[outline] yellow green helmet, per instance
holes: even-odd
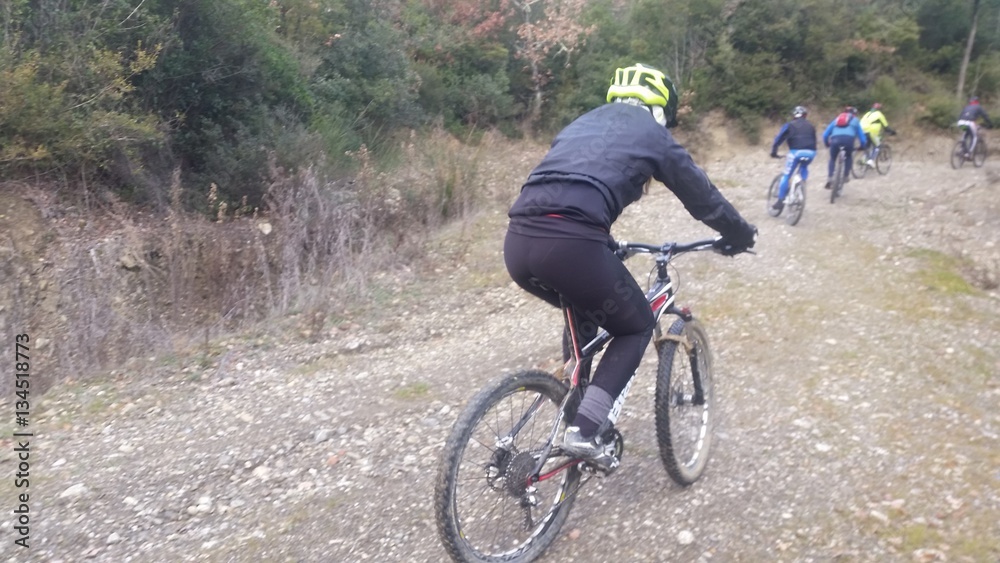
[[[613,78],[607,94],[607,102],[631,100],[637,100],[650,107],[654,117],[661,121],[657,108],[662,108],[662,124],[669,128],[677,124],[676,118],[679,101],[677,93],[672,82],[668,76],[661,71],[641,64],[617,69]]]

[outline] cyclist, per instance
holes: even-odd
[[[569,454],[601,463],[611,461],[600,438],[608,423],[607,417],[614,402],[635,372],[654,330],[655,320],[642,290],[619,258],[609,230],[624,208],[642,197],[645,185],[653,178],[665,184],[683,204],[691,216],[722,234],[715,248],[730,256],[754,247],[758,230],[746,221],[693,161],[690,155],[667,130],[677,124],[678,95],[671,80],[660,70],[638,64],[616,70],[606,97],[607,103],[578,117],[555,137],[547,154],[531,172],[509,212],[510,221],[504,245],[504,260],[511,278],[526,291],[558,308],[561,295],[573,305],[583,323],[583,343],[594,336],[599,325],[613,335],[573,420],[564,432],[562,448]],[[569,359],[569,350],[564,346],[564,360]]]
[[[978,132],[977,119],[982,118],[987,126],[991,128],[993,126],[991,121],[984,109],[980,106],[978,97],[974,96],[970,98],[968,105],[963,108],[956,124],[960,127],[967,127],[972,135],[972,143],[968,148],[968,152],[965,156],[972,154],[978,140]]]
[[[879,148],[881,144],[883,130],[890,135],[895,135],[896,133],[889,125],[884,113],[881,111],[882,105],[877,102],[872,104],[871,109],[862,116],[860,120],[861,127],[865,134],[868,142],[873,148],[870,157],[866,160],[866,165],[870,167],[875,167],[874,162],[878,155]]]
[[[815,157],[817,145],[817,137],[815,128],[812,123],[807,120],[808,111],[804,106],[796,106],[792,111],[793,120],[783,125],[773,142],[770,155],[773,158],[779,158],[777,152],[778,148],[783,142],[787,142],[789,150],[787,155],[779,190],[778,199],[771,208],[779,212],[784,208],[784,200],[787,195],[789,187],[789,179],[798,165],[803,182],[808,178],[808,165]]]
[[[855,138],[859,141],[862,149],[866,148],[866,139],[857,116],[857,108],[848,105],[841,114],[832,120],[825,130],[822,137],[824,145],[829,148],[831,156],[828,167],[828,178],[824,188],[830,189],[832,185],[832,178],[834,171],[836,158],[841,147],[846,150],[846,158],[843,183],[849,182]]]

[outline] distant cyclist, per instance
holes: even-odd
[[[977,119],[982,118],[988,127],[992,127],[993,125],[985,110],[980,106],[978,97],[974,96],[970,98],[968,105],[967,104],[963,109],[956,124],[961,127],[964,126],[968,128],[972,135],[972,143],[968,149],[968,154],[972,154],[978,140],[978,132]]]
[[[860,120],[861,126],[867,137],[868,142],[874,147],[869,159],[865,163],[870,167],[874,167],[878,154],[882,139],[882,135],[883,131],[890,135],[895,135],[896,132],[890,127],[884,113],[881,111],[882,105],[877,102],[872,104],[871,109],[862,116]]]
[[[843,183],[848,183],[850,176],[855,138],[860,142],[860,148],[864,149],[867,145],[864,132],[857,117],[857,109],[848,105],[827,127],[823,134],[824,145],[830,149],[830,159],[828,167],[828,178],[824,188],[830,189],[832,185],[832,180],[836,159],[840,149],[845,148],[846,158]]]
[[[772,146],[770,156],[774,158],[779,158],[777,151],[781,143],[787,143],[789,150],[787,155],[779,190],[778,199],[771,208],[779,212],[784,208],[784,200],[788,192],[790,178],[798,165],[803,182],[808,178],[808,165],[815,158],[817,145],[817,135],[814,125],[807,120],[808,111],[804,106],[796,106],[792,113],[793,119],[782,126],[774,140]]]

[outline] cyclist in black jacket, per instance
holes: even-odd
[[[777,151],[781,144],[787,142],[789,150],[779,188],[778,198],[772,207],[773,215],[781,212],[784,206],[784,200],[787,195],[789,187],[789,179],[798,166],[803,181],[808,180],[808,165],[815,158],[817,145],[817,136],[815,128],[807,119],[808,112],[804,106],[796,106],[792,112],[793,120],[783,125],[773,142],[770,155],[773,158],[779,158]]]
[[[992,123],[986,112],[979,103],[978,97],[973,96],[961,112],[957,122],[958,127],[967,127],[972,135],[972,142],[969,146],[968,150],[968,154],[972,154],[978,140],[978,130],[977,119],[982,118],[988,127],[992,127]]]
[[[641,65],[618,68],[607,94],[607,103],[579,117],[556,136],[548,153],[530,174],[509,214],[510,220],[504,247],[505,264],[513,280],[526,291],[558,307],[561,293],[590,325],[603,327],[615,337],[608,346],[563,441],[563,449],[582,458],[597,459],[604,455],[599,436],[613,403],[635,372],[654,329],[655,319],[640,287],[615,253],[610,228],[625,207],[639,199],[651,177],[663,183],[676,195],[691,215],[723,235],[716,248],[731,256],[753,247],[758,230],[746,221],[718,190],[667,129],[675,125],[679,98],[670,79],[661,71]]]

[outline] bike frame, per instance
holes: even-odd
[[[583,462],[579,460],[572,460],[544,474],[540,473],[553,450],[560,424],[564,418],[569,404],[574,395],[589,383],[591,361],[614,337],[602,328],[597,335],[583,346],[580,342],[580,321],[574,307],[563,299],[561,303],[566,325],[569,329],[572,347],[572,356],[565,364],[563,373],[569,373],[569,388],[552,425],[549,437],[528,479],[528,487],[536,483],[551,478],[563,470]],[[656,254],[655,263],[656,276],[645,296],[657,322],[664,313],[675,315],[688,322],[693,318],[689,308],[675,306],[675,290],[667,267],[675,256],[682,253],[711,248],[716,239],[709,239],[686,244],[670,243],[660,246],[638,243],[621,242],[618,247],[627,253],[626,257],[639,253]],[[537,397],[506,437],[500,440],[498,446],[511,441],[544,402],[544,397]],[[619,409],[631,385],[631,381],[614,403]]]

